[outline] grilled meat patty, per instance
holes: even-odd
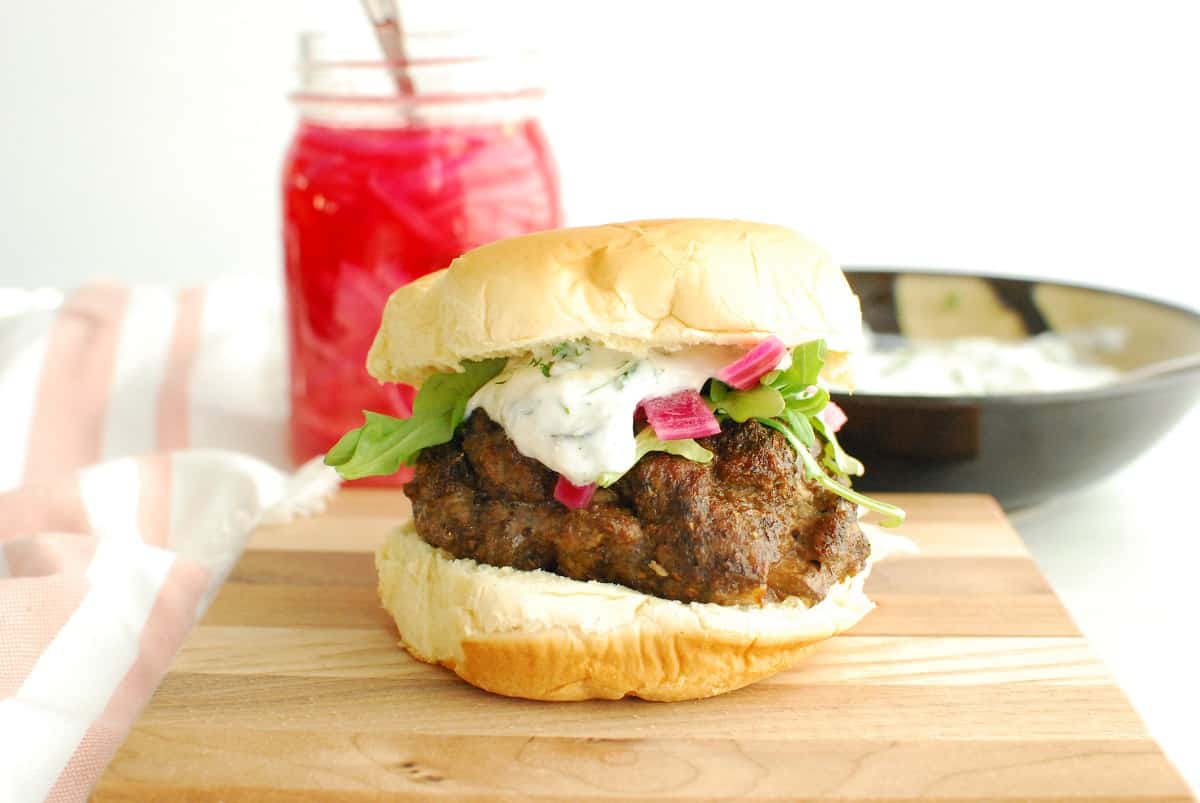
[[[537,461],[521,455],[503,431],[482,410],[476,410],[451,442],[422,452],[406,492],[412,501],[416,529],[425,541],[458,557],[525,570],[542,569],[575,579],[609,581],[662,598],[725,604],[760,604],[798,595],[813,604],[824,598],[833,584],[862,570],[870,549],[851,503],[805,479],[792,448],[780,434],[755,422],[725,424],[721,433],[698,441],[715,454],[707,465],[663,453],[650,453],[611,488],[598,490],[589,507],[571,511],[552,498],[556,475]]]

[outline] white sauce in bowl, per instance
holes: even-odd
[[[1010,341],[987,338],[960,338],[948,340],[910,340],[892,336],[872,335],[868,351],[854,359],[855,392],[886,395],[950,396],[1074,391],[1094,388],[1115,382],[1120,376],[1118,369],[1091,360],[1089,354],[1118,349],[1124,338],[1120,330],[1104,329],[1083,333],[1073,333],[1069,338],[1055,333],[1044,333],[1024,340]]]

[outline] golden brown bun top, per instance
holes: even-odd
[[[368,358],[368,371],[380,381],[419,384],[433,372],[456,370],[462,361],[512,355],[579,337],[638,355],[652,349],[672,350],[697,344],[750,345],[773,333],[791,346],[823,337],[832,352],[843,354],[860,348],[862,336],[860,306],[839,268],[823,250],[785,227],[744,221],[679,219],[553,230],[500,241],[467,252],[447,267],[393,292]]]

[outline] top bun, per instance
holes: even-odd
[[[553,230],[499,241],[467,252],[442,269],[397,290],[390,296],[367,362],[368,371],[381,382],[422,383],[431,373],[457,370],[463,361],[508,356],[580,337],[633,354],[705,344],[749,346],[772,334],[791,346],[823,337],[832,353],[831,369],[841,364],[839,357],[862,346],[860,305],[842,273],[825,251],[785,227],[743,221],[679,219]]]

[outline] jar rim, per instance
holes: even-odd
[[[400,95],[329,93],[297,91],[288,94],[289,102],[299,105],[311,104],[332,105],[342,104],[386,106],[410,105],[414,106],[480,103],[506,101],[538,100],[545,96],[546,90],[542,87],[531,87],[512,91],[473,92]]]
[[[301,65],[301,69],[308,68],[337,68],[366,69],[396,67],[435,66],[455,64],[472,64],[489,60],[489,56],[448,56],[446,57],[430,57],[395,59],[339,59],[313,60]]]
[[[304,33],[300,40],[299,87],[287,96],[305,119],[332,120],[341,124],[390,125],[420,120],[441,119],[458,120],[484,118],[514,119],[532,116],[546,90],[542,79],[541,52],[514,39],[482,38],[481,32],[427,32],[406,33],[403,59],[387,59],[374,37]]]

